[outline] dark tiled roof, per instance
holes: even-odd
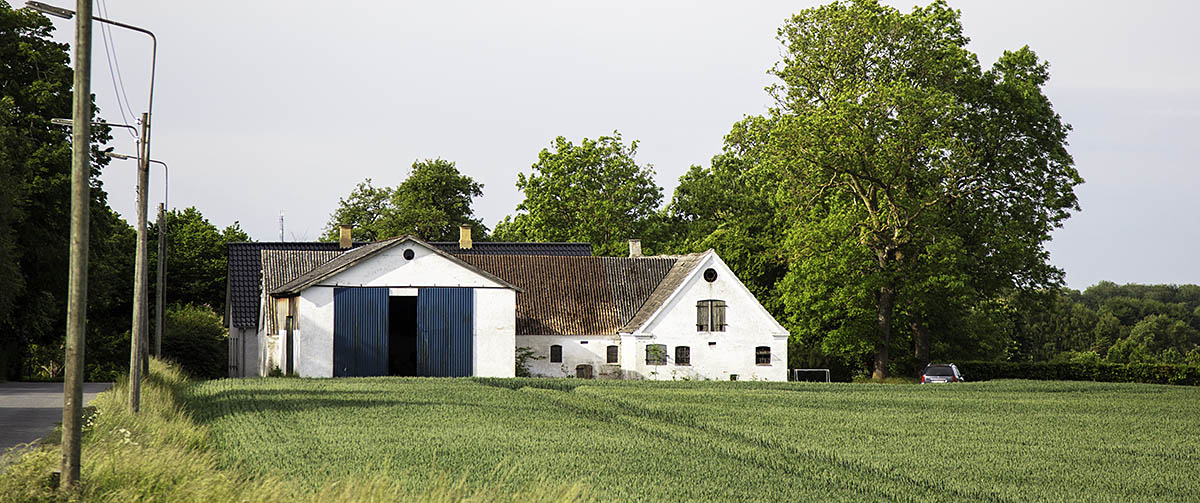
[[[340,249],[299,251],[295,250],[275,250],[261,249],[262,277],[263,286],[268,292],[338,256],[344,252]],[[275,302],[268,302],[266,311],[267,333],[278,333]]]
[[[691,271],[695,269],[705,254],[691,254],[689,255],[681,256],[665,274],[650,293],[634,315],[624,321],[624,325],[619,329],[619,333],[631,333],[648,320],[678,287]]]
[[[426,246],[435,253],[466,266],[482,276],[495,280],[505,286],[513,286],[502,279],[462,261],[453,255],[439,250],[412,236],[406,235],[364,245],[341,254],[325,263],[307,272],[300,275],[278,287],[267,290],[270,294],[279,296],[294,295],[302,290],[351,267],[366,258],[404,242],[413,242]]]
[[[251,243],[228,243],[227,248],[228,255],[227,286],[227,322],[238,328],[256,328],[259,312],[259,300],[261,296],[261,250],[317,251],[340,250],[337,242],[253,242]]]
[[[428,243],[443,251],[455,255],[535,255],[560,256],[592,256],[591,243],[551,243],[529,242],[486,242],[478,241],[473,243],[473,247],[469,249],[461,249],[458,242],[432,242]]]
[[[517,295],[516,335],[590,335],[615,334],[640,308],[679,261],[679,257],[646,257],[642,258],[487,255],[461,256],[464,261],[493,274],[522,289]]]

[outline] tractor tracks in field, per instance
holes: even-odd
[[[725,456],[753,468],[787,474],[809,489],[830,494],[852,494],[856,499],[871,500],[925,502],[932,496],[943,496],[954,500],[1016,503],[1013,499],[994,492],[953,488],[938,481],[913,478],[894,469],[846,459],[823,449],[806,448],[705,423],[686,411],[650,408],[620,397],[593,392],[587,387],[537,387],[521,387],[515,391],[537,396],[583,418],[617,424],[677,443],[684,443],[694,448]]]

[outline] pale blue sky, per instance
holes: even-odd
[[[154,30],[160,40],[152,156],[172,165],[172,207],[196,206],[219,227],[237,220],[257,240],[278,240],[278,212],[285,211],[287,240],[315,240],[338,201],[366,176],[383,186],[400,183],[413,159],[443,156],[486,187],[474,210],[490,226],[512,211],[521,198],[513,183],[555,136],[594,137],[619,129],[626,139],[640,139],[639,162],[652,164],[668,198],[679,176],[692,164],[706,164],[733,123],[745,115],[762,113],[769,102],[767,69],[780,57],[774,31],[789,14],[819,2],[585,2],[527,1],[506,5],[496,2],[239,1],[169,2],[106,0],[107,16]],[[962,11],[965,30],[985,67],[1004,50],[1029,45],[1051,64],[1052,80],[1046,91],[1065,120],[1074,126],[1069,148],[1087,182],[1077,189],[1083,210],[1068,221],[1049,246],[1053,263],[1067,270],[1068,285],[1079,289],[1105,279],[1123,283],[1200,283],[1200,266],[1192,255],[1200,245],[1196,138],[1200,132],[1200,36],[1194,26],[1200,7],[1189,1],[1066,2],[972,0],[949,2]],[[149,45],[143,35],[112,30],[131,112],[145,110]],[[122,121],[97,24],[92,86],[107,121]],[[134,215],[132,162],[115,162],[103,176],[112,206],[125,216]],[[73,23],[55,20],[60,41],[70,40]],[[134,152],[132,141],[118,134],[117,151]],[[161,178],[154,176],[152,201],[161,200]],[[907,11],[914,2],[888,2]],[[73,2],[46,0],[67,8]]]

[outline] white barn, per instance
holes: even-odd
[[[371,375],[475,376],[514,377],[518,350],[534,355],[523,363],[532,375],[559,377],[654,379],[786,380],[787,331],[765,310],[713,250],[693,255],[642,257],[631,244],[631,257],[592,257],[586,243],[472,243],[467,228],[459,243],[430,243],[408,236],[353,247],[348,243],[241,243],[230,245],[230,376],[263,376],[275,368],[307,377]],[[250,255],[258,254],[257,264],[250,264]]]

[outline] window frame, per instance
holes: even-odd
[[[680,366],[691,366],[690,359],[690,346],[676,346],[674,355],[675,359],[675,365]],[[680,350],[683,350],[682,354]]]
[[[667,346],[664,344],[646,344],[646,364],[659,366],[667,364]],[[657,358],[652,359],[653,356],[657,356]]]
[[[759,366],[772,366],[771,359],[772,348],[769,346],[756,346],[755,351],[755,364]],[[765,351],[766,362],[761,361],[764,355],[764,349]]]
[[[716,299],[705,299],[696,302],[697,316],[697,322],[696,324],[697,332],[725,332],[728,325],[727,320],[727,309],[728,305],[724,300]]]
[[[555,344],[550,346],[549,351],[549,363],[563,363],[562,345]],[[555,359],[555,351],[557,348],[557,359]]]
[[[618,345],[608,345],[606,348],[606,364],[619,364],[620,360],[620,354]]]

